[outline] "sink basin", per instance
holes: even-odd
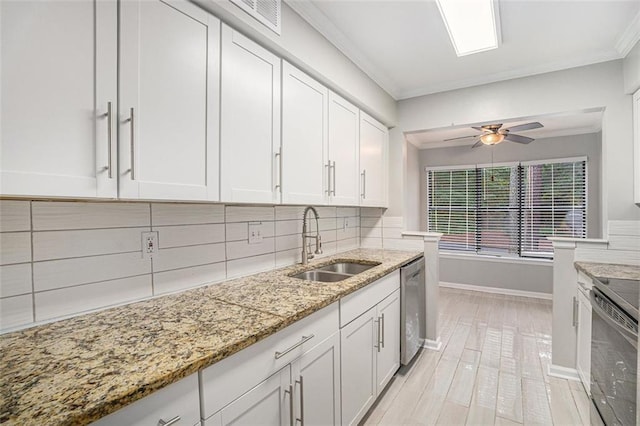
[[[343,262],[327,265],[316,269],[322,271],[329,271],[343,274],[354,275],[366,271],[378,265],[356,263],[354,262]]]
[[[296,274],[291,277],[309,281],[330,282],[336,282],[341,281],[352,276],[348,274],[327,271],[321,270],[312,270]]]

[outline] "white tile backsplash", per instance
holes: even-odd
[[[4,265],[11,264],[29,262],[31,261],[31,232],[7,232],[5,233],[0,233],[0,265]]]
[[[21,264],[0,266],[0,298],[20,295],[30,293],[32,292],[32,278],[31,263],[25,263]]]
[[[120,228],[85,230],[33,232],[33,245],[34,261],[58,259],[119,253],[141,251],[141,232],[148,232],[150,228],[145,227],[141,228]]]
[[[57,230],[90,229],[138,227],[150,226],[150,209],[148,204],[128,203],[56,202],[42,202],[34,201],[32,205],[33,231]]]
[[[96,256],[37,262],[33,263],[33,274],[34,288],[36,292],[61,288],[97,282],[118,279],[151,273],[151,261],[143,259],[140,252],[132,252],[108,255]]]
[[[0,232],[25,231],[31,231],[30,205],[30,201],[22,201],[0,200]]]
[[[42,321],[88,311],[103,307],[110,306],[147,298],[152,296],[152,281],[151,274],[140,276],[71,287],[35,293],[35,313],[36,321]]]
[[[199,224],[197,225],[158,226],[153,227],[153,231],[158,231],[158,245],[160,249],[193,245],[217,243],[225,241],[225,224],[209,224],[203,225]]]
[[[30,294],[5,298],[0,299],[0,329],[6,329],[21,326],[33,322],[33,295]]]
[[[123,202],[19,201],[1,200],[0,205],[0,297],[0,330],[20,328],[36,322],[52,320],[110,306],[121,304],[293,264],[300,261],[303,206],[227,206],[218,204],[143,203]],[[360,247],[360,208],[318,207],[324,252],[320,257]],[[159,231],[159,250],[152,260],[143,260],[141,253],[141,232]],[[261,222],[263,241],[258,244],[248,244],[248,222]],[[315,232],[315,220],[310,216],[310,232]],[[380,209],[367,209],[379,213]]]
[[[225,223],[225,210],[224,205],[210,204],[180,204],[158,203],[151,204],[152,222],[153,226],[192,224],[200,224]]]

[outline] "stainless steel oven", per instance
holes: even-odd
[[[636,424],[638,316],[638,306],[640,287],[640,282],[633,280],[613,280],[601,278],[594,280],[594,286],[590,293],[592,310],[591,375],[591,385],[592,401],[600,416],[606,425],[632,425]]]

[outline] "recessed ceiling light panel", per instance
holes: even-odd
[[[497,4],[494,4],[494,0],[436,0],[440,12],[457,55],[462,56],[481,52],[497,48],[499,44],[499,21]]]

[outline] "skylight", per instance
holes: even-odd
[[[462,56],[481,52],[497,48],[499,43],[499,36],[497,7],[494,8],[494,0],[436,0],[440,12],[457,55]]]

